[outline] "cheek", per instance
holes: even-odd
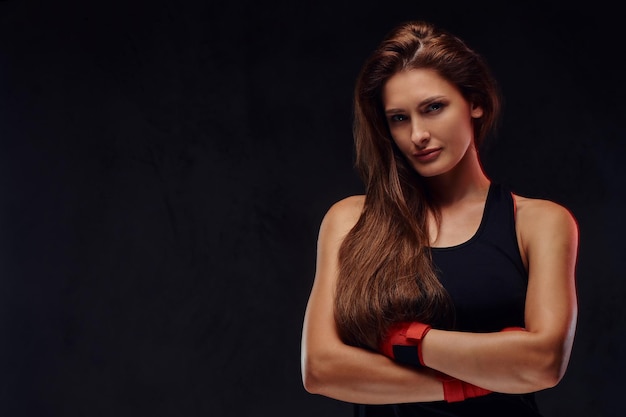
[[[401,140],[394,140],[396,147],[400,152],[406,156],[410,155],[411,150],[411,146],[410,142],[405,141]]]
[[[458,146],[462,147],[466,147],[473,139],[473,129],[471,121],[469,118],[461,117],[447,124],[446,135],[450,138],[454,138],[454,142],[458,144]]]

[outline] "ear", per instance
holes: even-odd
[[[471,103],[471,117],[474,118],[479,118],[483,116],[483,110],[481,106]]]

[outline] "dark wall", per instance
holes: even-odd
[[[555,200],[569,207],[579,221],[581,236],[578,281],[580,308],[578,331],[568,372],[558,387],[538,394],[545,416],[623,416],[626,408],[620,397],[626,385],[620,376],[626,372],[626,314],[622,306],[625,291],[624,220],[626,87],[623,81],[623,27],[617,11],[598,2],[579,6],[532,2],[496,6],[473,2],[299,2],[127,1],[51,1],[38,3],[0,0],[0,416],[39,416],[351,416],[348,404],[305,393],[300,380],[300,335],[304,310],[313,277],[317,227],[327,208],[336,200],[363,190],[352,168],[351,97],[355,76],[365,57],[392,25],[413,18],[429,18],[458,34],[486,56],[500,80],[506,99],[502,129],[484,152],[485,169],[493,179],[508,184],[518,193]]]

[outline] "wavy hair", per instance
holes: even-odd
[[[339,273],[335,297],[335,319],[340,336],[345,343],[375,350],[388,327],[394,322],[416,320],[442,327],[451,327],[454,320],[454,311],[448,294],[438,279],[431,260],[427,219],[429,213],[440,219],[438,208],[433,204],[423,180],[409,164],[392,139],[384,113],[382,91],[387,80],[398,72],[416,69],[431,69],[458,88],[463,97],[469,102],[482,107],[483,116],[473,120],[474,143],[478,146],[495,126],[500,111],[500,96],[496,82],[484,60],[457,37],[427,22],[411,21],[400,25],[392,30],[366,61],[357,78],[354,96],[354,117],[353,132],[356,155],[355,165],[365,185],[366,194],[364,208],[358,221],[345,238],[339,251]]]

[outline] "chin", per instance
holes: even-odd
[[[419,176],[423,177],[424,178],[429,178],[436,177],[440,175],[444,174],[450,170],[442,169],[435,169],[433,166],[433,169],[425,169],[422,167],[419,169],[415,168],[415,170]]]

